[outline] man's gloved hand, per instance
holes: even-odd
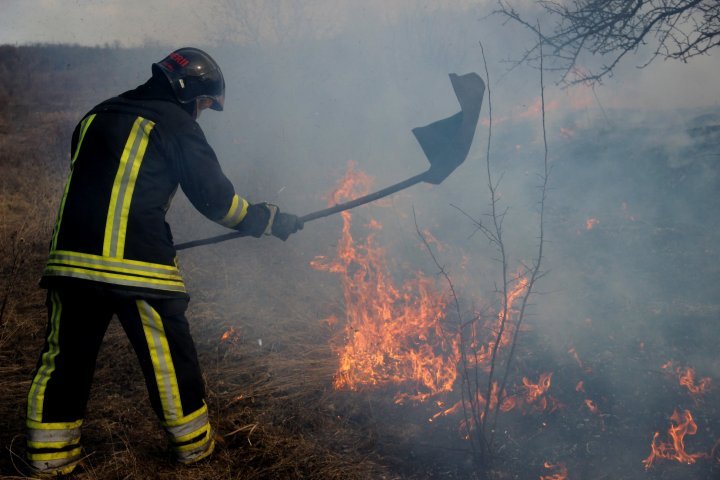
[[[281,213],[278,206],[264,202],[250,205],[245,218],[236,229],[246,235],[250,235],[257,238],[266,235],[273,235],[285,241],[292,234],[303,228],[303,224],[296,215]]]
[[[272,217],[271,230],[271,234],[284,241],[292,234],[303,228],[303,222],[301,222],[298,216],[292,214],[282,213],[278,209]]]

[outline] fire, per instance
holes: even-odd
[[[568,351],[568,352],[574,359],[580,368],[587,372],[588,373],[592,372],[592,368],[590,367],[585,367],[576,350],[575,347],[571,347]]]
[[[547,469],[557,469],[558,471],[550,475],[541,475],[539,480],[568,480],[568,471],[566,467],[563,463],[553,464],[545,461],[544,466]]]
[[[534,410],[537,411],[544,411],[548,409],[553,410],[558,406],[557,402],[553,397],[546,395],[550,388],[551,384],[552,372],[540,374],[540,375],[537,383],[532,383],[527,377],[523,377],[522,381],[525,391],[524,402]]]
[[[527,377],[522,377],[522,385],[518,387],[513,395],[506,396],[500,403],[500,411],[507,412],[517,408],[524,414],[531,412],[539,413],[547,411],[552,412],[561,406],[556,399],[548,394],[551,384],[552,373],[541,373],[538,380],[535,384]],[[496,405],[497,399],[497,389],[493,389],[493,396],[491,406]]]
[[[482,422],[485,406],[505,412],[520,407],[523,412],[553,410],[559,405],[548,393],[553,373],[542,373],[536,384],[526,377],[515,395],[500,394],[498,384],[494,381],[490,393],[478,390],[471,399],[456,402],[448,408],[436,395],[452,393],[457,386],[461,358],[459,333],[444,325],[446,300],[432,280],[419,273],[401,284],[394,280],[385,251],[375,239],[382,226],[377,220],[369,220],[364,238],[354,238],[351,229],[352,214],[346,210],[342,215],[342,232],[334,258],[316,257],[311,264],[313,268],[338,274],[343,290],[346,311],[344,318],[327,320],[328,325],[342,325],[342,334],[335,347],[339,360],[333,383],[334,388],[355,391],[372,388],[395,387],[399,390],[395,397],[396,404],[408,401],[424,401],[433,397],[441,411],[429,418],[430,423],[441,417],[475,410],[477,416],[464,419],[460,428],[469,435],[477,420]],[[518,312],[515,306],[527,291],[529,278],[519,274],[509,286],[504,308],[473,323],[470,329],[464,361],[466,366],[489,370],[493,350],[500,352],[511,345],[516,327],[515,318]],[[328,199],[333,205],[369,192],[371,178],[356,169],[352,161],[344,178]],[[424,238],[440,251],[440,243],[427,232],[423,232]],[[504,334],[497,339],[502,325]]]
[[[449,408],[439,412],[432,416],[428,421],[432,422],[440,417],[456,414],[464,411],[471,412],[473,408],[472,403],[468,400],[463,401],[459,401]],[[474,402],[480,417],[480,421],[484,422],[484,410],[488,400],[478,391],[474,394]],[[507,396],[500,402],[500,411],[507,412],[517,407],[519,403],[518,399],[514,396]],[[460,430],[465,432],[465,438],[469,437],[469,433],[476,427],[476,423],[473,417],[467,420],[463,420],[460,425]],[[499,387],[497,382],[493,382],[490,397],[490,410],[494,409],[497,405],[499,394]]]
[[[651,444],[651,453],[643,462],[646,469],[650,468],[656,459],[664,459],[675,460],[681,463],[690,464],[694,464],[697,459],[710,457],[705,453],[692,453],[690,454],[685,451],[685,442],[684,440],[686,435],[695,435],[697,431],[697,426],[689,410],[684,410],[682,414],[676,409],[670,419],[672,424],[668,431],[670,442],[658,441],[659,432],[655,432]]]
[[[695,382],[695,372],[693,368],[687,367],[679,367],[676,371],[679,376],[679,381],[680,385],[685,386],[691,394],[700,394],[705,393],[711,382],[710,377],[705,377],[699,380],[697,384]]]
[[[381,225],[371,220],[370,232],[364,240],[355,240],[351,233],[351,213],[347,211],[342,213],[342,237],[338,242],[336,259],[331,260],[316,258],[311,264],[314,268],[340,274],[346,309],[342,345],[337,348],[338,366],[333,383],[336,389],[359,390],[363,388],[403,385],[413,393],[399,393],[397,400],[424,400],[435,394],[452,391],[457,375],[459,349],[457,336],[443,329],[445,301],[432,280],[419,273],[399,286],[393,279],[386,253],[375,241],[375,235]],[[330,205],[368,192],[371,178],[355,169],[355,165],[351,162],[342,183],[331,195]]]
[[[598,408],[594,401],[590,399],[585,399],[585,405],[587,406],[591,413],[597,415],[600,413]]]
[[[584,381],[580,380],[576,385],[575,389],[577,393],[578,392],[585,392],[584,385]]]
[[[585,223],[585,227],[587,231],[591,231],[594,227],[600,223],[598,219],[596,218],[588,218]]]
[[[692,395],[700,395],[706,393],[710,386],[711,382],[711,377],[704,377],[695,381],[695,370],[691,367],[676,367],[674,370],[675,374],[678,376],[679,384],[687,388]],[[672,372],[673,370],[673,361],[668,361],[660,367],[667,372]]]
[[[227,331],[225,331],[221,337],[220,342],[222,343],[231,342],[229,343],[234,343],[238,340],[240,335],[239,334],[235,329],[235,328],[231,326]]]
[[[494,318],[486,322],[480,327],[477,323],[473,325],[472,337],[474,340],[472,345],[474,349],[468,356],[467,362],[473,366],[479,366],[489,372],[491,360],[493,350],[497,341],[497,333],[500,331],[505,315],[501,309]],[[512,316],[517,312],[513,307],[514,303],[523,296],[528,286],[528,277],[518,276],[517,281],[508,292],[507,299],[508,322],[507,320],[498,347],[498,351],[510,346],[514,333],[514,325],[512,321]],[[480,342],[483,335],[479,331],[488,332],[491,338],[485,343]]]

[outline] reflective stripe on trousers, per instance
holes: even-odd
[[[172,446],[178,460],[183,463],[191,463],[205,457],[207,453],[211,452],[214,446],[213,433],[209,423],[207,410],[207,406],[203,405],[201,409],[175,421],[163,423],[170,440]]]
[[[137,355],[145,378],[152,406],[169,436],[170,442],[179,460],[188,463],[207,455],[213,448],[212,433],[209,423],[203,382],[194,345],[184,313],[187,306],[187,298],[136,300],[97,288],[87,289],[74,285],[72,289],[51,289],[48,293],[48,326],[46,340],[28,396],[27,420],[28,436],[28,460],[39,470],[53,469],[76,462],[80,457],[80,429],[90,389],[97,354],[105,332],[113,314],[117,315]]]
[[[27,419],[27,458],[34,471],[55,474],[62,474],[70,472],[82,457],[82,451],[80,445],[80,427],[83,421],[54,423],[42,423]]]

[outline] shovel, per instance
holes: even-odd
[[[485,88],[483,80],[474,72],[463,75],[449,74],[450,80],[461,108],[460,112],[452,116],[412,130],[430,164],[430,168],[426,171],[400,182],[356,199],[301,216],[299,220],[304,223],[347,210],[374,201],[422,182],[433,184],[439,184],[449,176],[466,158],[472,143],[478,120]],[[232,232],[218,236],[182,243],[175,246],[176,251],[202,245],[212,244],[239,237],[239,232]]]

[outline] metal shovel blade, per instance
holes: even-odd
[[[461,111],[452,116],[432,123],[426,126],[413,129],[412,131],[430,163],[430,168],[425,174],[423,180],[428,183],[439,184],[453,172],[466,158],[472,143],[478,120],[485,88],[483,80],[475,73],[469,73],[464,75],[450,74],[450,79],[457,98],[461,107]]]

